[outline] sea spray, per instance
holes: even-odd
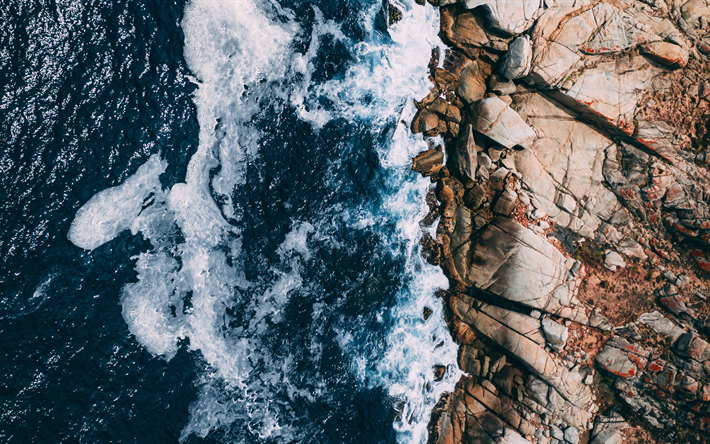
[[[434,380],[433,366],[455,363],[455,348],[444,324],[441,304],[433,293],[447,284],[440,270],[421,261],[418,244],[428,182],[409,172],[409,158],[427,147],[399,121],[409,122],[415,111],[411,100],[427,93],[426,68],[432,46],[438,45],[435,9],[402,1],[403,19],[384,33],[376,27],[379,1],[362,9],[359,24],[365,38],[358,41],[314,5],[310,28],[283,4],[255,2],[192,2],[187,6],[184,19],[185,57],[199,86],[195,96],[200,126],[200,145],[189,163],[185,182],[163,191],[159,186],[136,188],[143,170],[159,171],[145,166],[116,189],[138,196],[117,227],[96,241],[76,243],[91,250],[127,227],[149,239],[152,249],[136,257],[137,282],[125,284],[121,297],[124,318],[132,334],[151,353],[171,360],[182,343],[199,354],[198,395],[180,439],[219,433],[229,441],[274,440],[278,442],[329,441],[315,419],[321,413],[320,402],[337,409],[321,422],[327,427],[355,399],[341,399],[353,380],[358,391],[384,389],[399,411],[394,425],[399,442],[425,442],[429,413],[441,392],[452,389],[459,372],[452,366],[441,381]],[[337,201],[350,167],[331,157],[321,183],[328,190],[315,213],[295,212],[272,255],[245,244],[245,188],[250,185],[249,170],[264,163],[264,140],[279,130],[259,123],[270,109],[278,120],[291,112],[317,136],[339,125],[343,127],[344,162],[366,146],[347,132],[370,135],[378,164],[376,196]],[[360,275],[331,273],[328,261],[353,254],[373,241],[376,249],[359,261],[382,264],[382,271],[360,270]],[[323,46],[335,42],[348,49],[347,66],[341,73],[322,79],[316,71]],[[343,441],[359,442],[367,431],[339,429]],[[331,365],[334,345],[348,366]],[[282,140],[284,150],[297,149],[296,141]],[[425,306],[434,312],[426,322],[421,316]],[[290,313],[299,306],[306,318]],[[307,43],[302,52],[295,49],[298,41]],[[258,181],[266,180],[264,170],[258,170]],[[260,273],[245,272],[256,263]],[[384,287],[383,294],[368,288]]]

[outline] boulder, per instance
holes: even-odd
[[[458,258],[456,265],[457,272],[466,285],[485,290],[505,299],[553,314],[565,313],[565,317],[575,319],[574,307],[580,307],[572,299],[577,284],[568,271],[574,266],[575,260],[568,260],[546,240],[513,220],[505,218],[496,218],[474,239],[470,239],[471,231],[470,224],[456,225],[454,235],[459,246],[466,243],[467,253]]]
[[[493,210],[494,213],[504,216],[509,216],[517,206],[517,194],[513,191],[509,189],[505,189],[499,197]]]
[[[477,150],[473,134],[473,130],[471,125],[467,123],[459,133],[454,151],[449,159],[452,172],[463,180],[468,180],[472,181],[476,179],[477,161]]]
[[[642,53],[658,63],[675,68],[684,68],[688,62],[688,52],[684,49],[676,44],[665,42],[652,42],[641,47]]]
[[[564,438],[567,443],[572,444],[578,444],[579,442],[579,433],[577,429],[573,427],[568,427],[564,432]]]
[[[452,6],[440,8],[440,27],[441,31],[440,35],[443,41],[460,50],[471,59],[476,59],[481,48],[492,49],[496,51],[505,51],[511,39],[493,34],[487,28],[487,19],[480,9],[476,10],[467,10],[461,7]]]
[[[629,257],[635,257],[643,260],[647,259],[647,255],[646,255],[642,246],[637,242],[630,238],[626,237],[622,239],[616,247],[619,252]]]
[[[498,74],[493,74],[489,79],[489,89],[494,93],[500,96],[504,96],[515,93],[516,91],[516,86],[513,82],[502,76]],[[503,97],[501,97],[501,100],[504,100]]]
[[[539,14],[541,6],[541,0],[464,0],[463,2],[467,9],[473,9],[483,5],[486,8],[490,16],[491,26],[498,30],[511,35],[517,35],[522,33],[531,27]]]
[[[662,38],[650,32],[633,16],[607,3],[601,2],[593,4],[580,2],[571,7],[556,6],[548,9],[539,18],[532,34],[533,57],[531,75],[536,82],[550,87],[559,86],[569,76],[584,66],[584,59],[587,54],[610,54],[630,49],[640,44],[662,40]]]
[[[618,412],[613,412],[607,415],[598,415],[595,420],[593,429],[590,436],[589,444],[618,444],[624,439],[624,430],[628,428],[628,424]]]
[[[528,146],[536,137],[535,132],[524,122],[520,116],[498,97],[491,97],[486,99],[481,100],[475,104],[475,114],[474,128],[491,139],[507,148],[512,148],[516,146]]]
[[[455,93],[466,103],[473,103],[479,101],[484,97],[486,90],[485,77],[479,72],[478,65],[474,62],[470,62],[459,72],[459,83]]]
[[[603,166],[607,155],[606,151],[614,142],[585,123],[577,121],[575,115],[564,109],[556,102],[538,93],[521,93],[516,94],[514,108],[539,136],[528,149],[514,152],[515,169],[522,175],[522,180],[529,188],[537,203],[536,208],[542,209],[556,224],[572,230],[585,237],[593,238],[604,220],[608,219],[621,207],[614,193],[606,187]]]
[[[437,129],[439,124],[439,120],[435,113],[426,109],[421,109],[414,118],[412,122],[411,129],[413,133],[428,133],[432,131]]]
[[[621,255],[614,251],[608,250],[605,252],[604,263],[604,267],[610,270],[615,272],[619,268],[625,268],[626,264]]]
[[[630,343],[624,339],[617,336],[608,342],[604,349],[596,356],[595,361],[600,367],[614,376],[623,379],[632,379],[637,377],[642,372],[646,365],[650,354],[638,345]]]
[[[555,350],[561,351],[564,347],[568,338],[569,333],[567,328],[549,318],[543,318],[541,323],[543,331],[547,340]]]
[[[530,37],[526,34],[515,39],[510,45],[501,62],[499,72],[505,77],[511,80],[519,79],[529,74],[531,68],[532,58],[532,47]]]
[[[679,338],[685,331],[666,318],[658,311],[654,311],[654,312],[642,314],[639,318],[639,322],[646,324],[657,333],[665,334],[669,336],[672,342]]]
[[[435,149],[431,149],[418,154],[413,160],[411,169],[418,172],[424,176],[430,176],[437,173],[443,165],[444,157],[443,152]]]
[[[580,2],[571,7],[551,7],[539,18],[532,34],[533,57],[530,79],[542,87],[555,88],[551,96],[600,125],[608,126],[621,135],[632,135],[634,131],[634,120],[638,104],[645,91],[665,92],[671,85],[671,81],[662,79],[667,69],[656,66],[642,57],[614,58],[612,54],[631,49],[639,45],[662,41],[674,27],[664,21],[658,22],[639,11],[623,11],[607,3],[588,4]]]
[[[710,8],[706,0],[690,0],[681,6],[680,11],[681,19],[688,28],[698,31],[702,34],[707,34],[707,24],[710,23]]]

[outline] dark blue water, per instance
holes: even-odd
[[[424,303],[436,308],[432,290],[441,284],[440,273],[418,261],[416,222],[427,184],[408,174],[406,163],[417,142],[408,142],[398,121],[412,111],[410,95],[422,91],[427,47],[420,42],[410,47],[385,27],[376,2],[259,2],[68,2],[13,0],[0,10],[0,160],[0,339],[0,441],[11,443],[95,443],[250,442],[375,443],[420,439],[427,409],[456,374],[435,385],[429,372],[433,360],[451,359],[451,351],[425,354],[445,334],[442,321],[425,326],[419,315]],[[120,209],[126,195],[99,206],[92,197],[105,190],[120,190],[154,154],[162,158],[165,170],[150,172],[161,184],[138,198],[137,217]],[[122,217],[131,223],[93,248],[68,239],[70,228],[89,233],[76,213],[81,208],[97,208],[90,222]],[[431,17],[431,9],[409,17],[410,25],[421,28]],[[414,53],[411,67],[392,55]]]

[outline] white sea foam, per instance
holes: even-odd
[[[326,20],[316,7],[309,49],[303,54],[294,53],[291,43],[301,31],[292,12],[270,0],[281,18],[270,18],[259,0],[237,2],[193,0],[187,5],[183,22],[186,59],[200,86],[195,94],[200,130],[198,150],[189,161],[186,181],[162,192],[158,179],[166,164],[155,156],[122,185],[97,194],[77,214],[69,239],[88,250],[115,237],[123,228],[142,233],[154,249],[137,257],[138,282],[126,285],[121,296],[124,317],[132,334],[149,352],[169,359],[176,353],[179,339],[188,338],[190,350],[199,351],[205,366],[197,382],[198,398],[190,407],[190,421],[181,433],[181,442],[192,434],[203,438],[213,430],[243,423],[256,437],[283,442],[303,441],[308,433],[291,426],[296,414],[287,403],[275,401],[277,392],[291,400],[315,400],[327,395],[328,380],[314,374],[308,384],[295,383],[294,356],[274,358],[262,344],[270,325],[281,321],[286,306],[296,292],[319,292],[318,288],[306,288],[300,271],[313,255],[308,246],[313,242],[339,249],[338,223],[363,231],[396,220],[395,238],[384,239],[383,249],[391,245],[394,255],[404,255],[407,286],[398,293],[391,312],[377,313],[377,322],[393,319],[387,338],[387,351],[379,364],[368,363],[357,342],[365,333],[330,326],[320,320],[333,315],[348,295],[329,305],[313,297],[310,353],[316,360],[324,348],[319,339],[333,332],[344,354],[352,359],[352,370],[360,379],[362,387],[380,385],[403,403],[401,418],[396,425],[399,443],[424,443],[430,410],[441,393],[452,388],[459,372],[453,367],[440,382],[433,381],[433,365],[455,363],[456,351],[444,323],[441,302],[434,297],[434,291],[448,284],[439,269],[422,262],[418,251],[419,221],[425,213],[424,197],[429,181],[414,178],[409,169],[410,157],[426,147],[423,141],[398,123],[392,142],[376,148],[387,177],[388,195],[379,209],[342,209],[337,219],[292,221],[291,229],[277,250],[280,262],[265,270],[266,282],[249,282],[242,272],[240,231],[235,227],[240,217],[231,196],[235,187],[243,186],[246,163],[258,156],[259,135],[249,121],[271,97],[285,101],[295,108],[299,117],[317,129],[334,119],[366,123],[376,136],[398,121],[410,121],[415,111],[411,101],[428,93],[427,70],[431,47],[438,44],[436,9],[418,6],[411,0],[402,0],[403,19],[390,30],[391,39],[384,38],[373,26],[381,3],[377,1],[360,17],[368,35],[364,42],[351,42],[334,22]],[[313,62],[326,35],[349,47],[355,60],[343,76],[312,86]],[[247,319],[239,327],[231,328],[224,308],[238,305]],[[171,234],[178,229],[185,241],[175,246]],[[427,323],[421,318],[424,305],[434,311]],[[210,180],[210,171],[219,166],[219,172]],[[220,197],[219,204],[213,199],[209,188]],[[332,105],[322,105],[320,98],[328,98]],[[91,226],[105,227],[92,234]],[[143,202],[153,192],[152,202]]]
[[[102,191],[96,194],[78,210],[68,232],[68,239],[77,246],[88,250],[92,250],[115,238],[123,231],[129,229],[135,219],[140,213],[146,199],[153,193],[160,191],[161,187],[159,176],[166,170],[167,162],[160,159],[160,155],[153,155],[147,162],[140,167],[136,173],[117,186]]]

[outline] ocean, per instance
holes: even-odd
[[[388,27],[381,1],[91,1],[9,0],[11,5],[0,9],[0,145],[0,224],[0,443],[426,443],[430,411],[442,393],[451,390],[461,374],[436,290],[448,287],[442,271],[421,259],[418,240],[427,229],[418,223],[429,211],[424,199],[431,184],[410,170],[411,158],[428,145],[408,130],[416,100],[428,93],[427,67],[432,47],[440,46],[437,11],[409,0],[391,1],[403,12],[401,21]],[[435,378],[434,365],[447,366],[443,379]],[[434,313],[425,321],[425,306]]]

